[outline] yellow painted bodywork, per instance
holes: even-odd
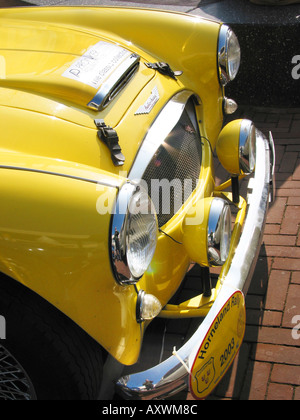
[[[199,98],[197,110],[201,133],[206,139],[203,143],[203,158],[200,184],[182,210],[164,227],[164,231],[181,243],[183,234],[182,225],[186,212],[193,202],[212,195],[214,190],[214,179],[212,153],[223,122],[222,102],[223,92],[218,80],[216,57],[220,23],[183,14],[137,9],[76,7],[72,8],[53,7],[49,8],[0,9],[0,107],[1,129],[0,154],[0,271],[31,289],[55,306],[79,325],[122,364],[135,364],[139,354],[144,330],[137,322],[135,309],[137,294],[133,286],[125,287],[117,285],[112,271],[109,254],[110,214],[100,215],[96,205],[103,190],[113,204],[119,188],[125,181],[139,147],[162,107],[178,92],[184,89],[192,90]],[[141,63],[138,73],[108,107],[99,113],[86,106],[96,93],[94,88],[62,77],[63,72],[90,47],[101,40],[116,43],[140,55]],[[163,235],[159,235],[157,249],[148,271],[138,284],[138,288],[155,295],[164,306],[177,290],[192,260],[184,247]],[[116,129],[126,161],[121,170],[113,165],[108,148],[98,139],[95,118],[100,118]],[[184,73],[175,81],[144,66],[149,62],[163,61]],[[137,109],[146,102],[154,87],[158,88],[161,97],[150,114],[135,116]]]
[[[231,122],[224,127],[219,136],[216,146],[216,151],[221,162],[223,167],[232,175],[240,175],[241,173],[240,165],[239,160],[239,139],[241,128],[241,124],[242,120],[240,119]]]
[[[230,251],[227,259],[220,271],[216,287],[212,289],[211,296],[206,297],[202,294],[194,297],[177,305],[167,304],[160,313],[160,317],[169,319],[184,318],[203,318],[207,315],[213,304],[223,284],[231,264],[236,248],[238,244],[244,221],[246,216],[247,208],[247,203],[245,199],[240,196],[240,200],[238,204],[235,204],[237,211],[232,232]],[[195,254],[195,249],[207,249],[206,233],[201,231],[202,235],[197,232],[197,228],[192,230],[191,226],[187,226],[183,223],[184,232],[183,237],[185,247],[189,252],[190,257],[194,254],[196,258],[200,256]],[[214,192],[214,197],[219,197],[232,203],[232,193],[229,193],[223,190],[229,187],[226,181],[225,183],[216,188]],[[205,198],[201,207],[203,210],[203,214],[208,213],[210,206],[205,204],[211,199]],[[202,263],[207,267],[208,263],[203,257]],[[201,225],[198,230],[202,231],[204,229]]]

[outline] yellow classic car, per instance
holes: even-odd
[[[234,32],[224,24],[208,19],[180,13],[130,8],[98,7],[32,7],[0,10],[0,106],[1,130],[0,153],[0,314],[3,327],[0,342],[0,399],[99,399],[111,384],[122,398],[135,399],[167,398],[187,388],[197,400],[205,398],[222,378],[240,348],[245,328],[245,297],[257,258],[272,190],[275,157],[272,135],[267,139],[250,120],[234,120],[224,125],[224,118],[236,110],[236,103],[225,96],[225,85],[236,77],[240,64],[240,47]],[[142,372],[122,375],[117,367],[134,365],[138,361],[145,332],[155,317],[178,319],[190,317],[199,320],[196,331],[183,346],[158,365]],[[202,293],[178,305],[170,304],[192,264],[197,264],[204,272]],[[216,185],[213,160],[215,152],[229,176],[221,185]],[[238,181],[249,176],[248,197],[242,197]],[[211,283],[210,267],[221,267],[216,284]]]

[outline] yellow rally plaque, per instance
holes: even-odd
[[[239,350],[242,343],[245,331],[246,318],[245,307],[245,299],[242,291],[236,291],[226,302],[212,323],[205,338],[200,347],[192,367],[190,378],[190,390],[193,396],[197,399],[202,399],[207,397],[221,380],[230,366]]]

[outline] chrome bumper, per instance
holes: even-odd
[[[250,283],[257,260],[263,235],[269,202],[273,200],[275,184],[274,174],[275,158],[274,144],[271,132],[268,140],[259,131],[257,140],[256,167],[254,177],[249,181],[248,210],[242,234],[230,267],[220,292],[208,314],[194,334],[184,346],[168,359],[156,366],[145,371],[123,377],[119,379],[116,385],[117,391],[123,398],[133,400],[140,399],[145,400],[166,398],[188,388],[190,370],[200,345],[204,340],[211,325],[226,301],[233,292],[239,290],[246,294]]]

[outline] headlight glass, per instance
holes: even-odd
[[[157,240],[157,220],[153,204],[147,193],[141,187],[128,183],[120,190],[112,220],[111,235],[111,257],[116,278],[118,282],[123,285],[130,284],[135,284],[143,275],[149,266],[153,257],[156,248]]]
[[[150,294],[146,294],[143,290],[140,290],[138,294],[136,312],[136,317],[138,322],[140,323],[146,320],[150,320],[156,317],[160,312],[162,308],[162,306],[158,299],[154,296]]]
[[[216,266],[220,266],[224,264],[228,256],[230,247],[231,233],[231,212],[228,203],[223,200],[224,199],[216,198],[212,200],[209,216],[207,236],[208,234],[208,261],[210,265]]]
[[[130,202],[127,226],[127,260],[130,271],[133,277],[138,279],[144,274],[150,264],[155,251],[157,238],[157,222],[153,210],[152,204],[149,197],[144,191],[140,190],[133,195]]]
[[[226,25],[222,25],[220,31],[218,49],[218,60],[220,80],[221,84],[225,86],[230,81],[234,80],[239,70],[241,59],[241,52],[239,43],[237,38],[234,32]]]

